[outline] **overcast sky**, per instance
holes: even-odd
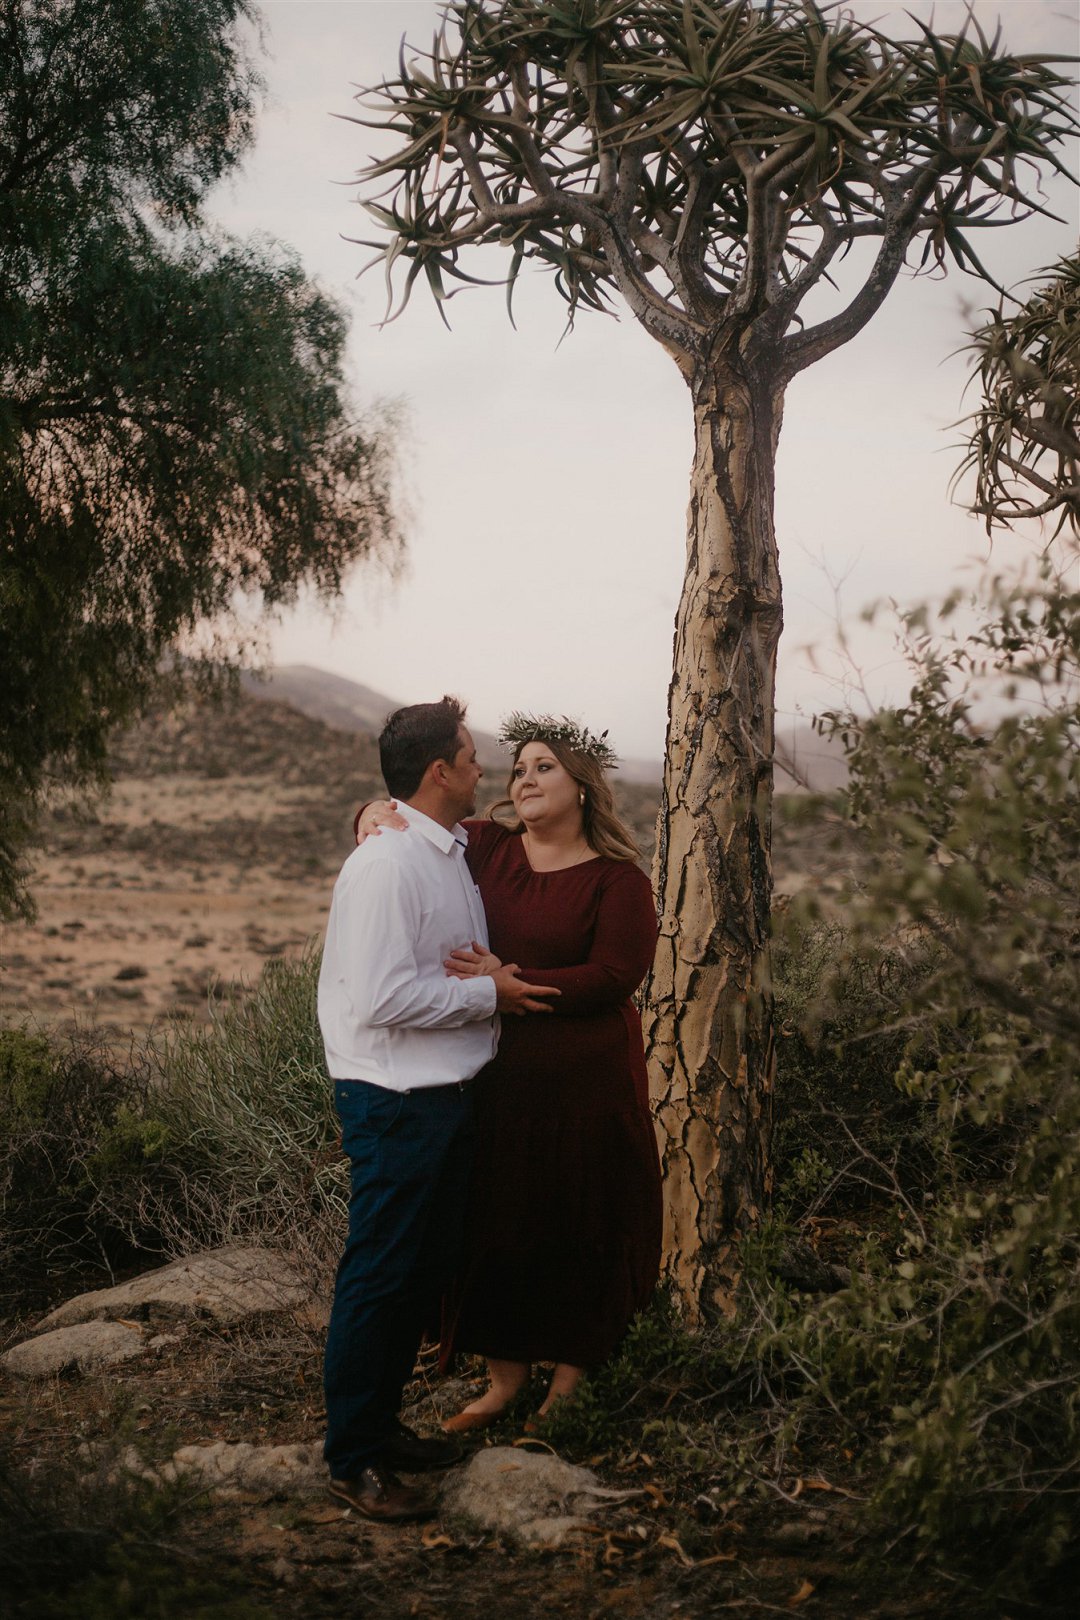
[[[393,586],[360,569],[335,615],[305,602],[269,633],[273,662],[317,664],[411,702],[452,690],[469,700],[476,724],[489,729],[509,707],[570,712],[603,729],[626,756],[655,757],[662,752],[674,614],[682,579],[691,428],[688,392],[669,357],[627,316],[620,321],[584,315],[561,346],[566,311],[548,276],[521,276],[511,329],[500,288],[466,292],[452,301],[448,333],[420,284],[403,318],[380,330],[385,295],[380,271],[355,279],[369,253],[346,238],[371,234],[353,183],[375,137],[338,116],[355,112],[354,89],[394,75],[400,37],[427,45],[440,8],[423,0],[271,0],[265,4],[269,100],[245,172],[216,196],[216,215],[230,231],[267,233],[297,250],[307,270],[352,312],[351,362],[358,400],[399,399],[407,409],[406,480],[412,508],[407,575]],[[938,596],[987,559],[983,530],[947,497],[967,366],[957,351],[972,313],[992,301],[989,288],[952,272],[946,280],[905,278],[861,337],[797,379],[789,391],[778,466],[777,525],[786,602],[777,699],[782,716],[807,716],[836,702],[833,622],[836,587],[846,621],[872,599]],[[998,277],[1012,285],[1074,248],[1077,195],[1062,182],[1050,189],[1062,226],[1038,220],[983,234],[979,246]],[[1078,0],[976,0],[976,15],[988,26],[1000,15],[1011,49],[1078,52]],[[906,8],[856,0],[850,9],[900,35],[912,30],[904,10],[951,28],[964,14],[955,0],[908,0]],[[885,632],[854,631],[855,644],[875,695],[900,695],[900,670]],[[1010,551],[998,541],[995,564]]]

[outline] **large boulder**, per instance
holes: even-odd
[[[307,1494],[326,1488],[327,1472],[320,1443],[267,1445],[219,1442],[208,1445],[189,1445],[180,1448],[168,1463],[152,1468],[143,1463],[133,1448],[123,1458],[124,1470],[162,1483],[180,1480],[191,1483],[221,1497],[253,1495],[267,1499],[286,1495]]]
[[[0,1363],[11,1376],[29,1380],[56,1375],[73,1369],[82,1372],[92,1371],[125,1361],[142,1354],[145,1346],[144,1336],[137,1327],[118,1322],[92,1321],[50,1331],[16,1345],[2,1355]]]
[[[550,1452],[537,1452],[515,1447],[490,1447],[475,1454],[466,1466],[448,1478],[442,1494],[442,1511],[463,1519],[476,1528],[503,1534],[524,1545],[558,1546],[576,1531],[595,1528],[597,1513],[640,1492],[610,1490],[601,1486],[592,1471],[566,1462]]]
[[[298,1309],[311,1303],[312,1291],[291,1262],[277,1253],[256,1247],[230,1246],[180,1259],[114,1287],[83,1293],[60,1306],[36,1324],[39,1332],[97,1320],[208,1317],[225,1326],[255,1313]]]

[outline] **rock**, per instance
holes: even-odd
[[[151,1337],[146,1341],[145,1348],[149,1351],[159,1352],[183,1341],[184,1333],[182,1329],[179,1333],[159,1333]]]
[[[292,1310],[310,1303],[311,1290],[285,1258],[271,1251],[252,1247],[232,1246],[184,1258],[116,1286],[79,1295],[52,1311],[37,1324],[40,1331],[93,1321],[129,1318],[207,1316],[224,1325],[259,1312]]]
[[[465,1467],[447,1478],[441,1500],[444,1511],[465,1519],[478,1528],[505,1534],[526,1545],[559,1546],[573,1532],[594,1525],[596,1513],[618,1501],[642,1494],[638,1491],[615,1491],[602,1488],[591,1471],[568,1463],[550,1453],[539,1453],[512,1447],[491,1447],[476,1453]]]
[[[442,1379],[436,1382],[431,1390],[401,1412],[401,1419],[408,1426],[423,1432],[438,1433],[438,1426],[442,1421],[458,1412],[487,1388],[487,1379],[458,1377]]]
[[[258,1495],[266,1498],[315,1492],[325,1489],[327,1474],[321,1443],[259,1446],[244,1442],[236,1443],[219,1442],[209,1445],[191,1445],[180,1448],[169,1462],[157,1468],[149,1468],[131,1447],[122,1460],[123,1471],[163,1483],[188,1481],[219,1496]]]
[[[799,1549],[826,1538],[828,1526],[828,1514],[821,1510],[811,1510],[803,1519],[779,1522],[762,1528],[759,1532],[762,1540],[773,1546],[788,1549]]]
[[[126,1361],[144,1352],[143,1334],[136,1327],[112,1321],[89,1321],[82,1324],[59,1328],[18,1344],[7,1351],[0,1359],[6,1371],[18,1378],[31,1379],[55,1375],[72,1368],[88,1371]]]
[[[834,1293],[850,1286],[851,1274],[847,1268],[822,1259],[805,1239],[793,1238],[786,1242],[779,1256],[770,1263],[769,1269],[782,1281],[802,1292]]]

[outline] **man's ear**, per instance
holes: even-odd
[[[449,766],[447,761],[440,759],[435,759],[428,768],[428,772],[432,785],[443,791],[447,787]]]

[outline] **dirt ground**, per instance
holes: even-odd
[[[647,1453],[586,1458],[607,1484],[638,1492],[560,1549],[524,1550],[446,1519],[392,1528],[359,1523],[329,1497],[218,1502],[186,1498],[157,1542],[211,1577],[218,1571],[225,1591],[243,1590],[271,1616],[321,1620],[346,1614],[452,1620],[561,1616],[579,1620],[743,1613],[802,1614],[826,1620],[849,1616],[904,1620],[961,1613],[946,1585],[930,1580],[911,1592],[884,1591],[874,1572],[873,1548],[860,1544],[852,1531],[851,1501],[842,1484],[814,1469],[779,1479],[765,1497],[722,1500],[700,1479],[678,1480],[658,1469]],[[145,1457],[161,1459],[180,1445],[230,1440],[270,1443],[319,1440],[322,1428],[318,1335],[264,1319],[233,1330],[193,1327],[156,1362],[127,1365],[106,1375],[0,1387],[0,1421],[22,1466],[79,1466],[88,1449],[135,1443]],[[421,1381],[414,1389],[416,1426],[433,1433],[447,1397]],[[508,1426],[497,1442],[536,1444]]]
[[[324,926],[333,878],[320,861],[314,871],[283,875],[276,858],[264,859],[259,850],[272,847],[284,815],[298,820],[307,807],[296,794],[291,803],[259,782],[240,777],[211,781],[181,777],[151,783],[128,778],[116,784],[102,820],[89,824],[53,819],[48,855],[40,859],[34,892],[39,914],[33,923],[5,927],[2,967],[2,1008],[7,1022],[24,1015],[43,1022],[85,1019],[141,1030],[162,1016],[203,1016],[210,986],[255,982],[268,957],[300,951]],[[255,852],[245,859],[244,842]]]
[[[39,915],[31,922],[5,925],[0,956],[0,1013],[8,1023],[24,1018],[44,1025],[88,1020],[116,1033],[142,1031],[160,1017],[204,1018],[210,987],[254,982],[268,957],[298,952],[322,932],[334,877],[351,846],[350,823],[353,806],[378,790],[373,739],[336,731],[281,705],[246,696],[221,709],[201,702],[152,715],[117,741],[111,763],[115,781],[104,799],[57,805],[44,822],[31,887]]]

